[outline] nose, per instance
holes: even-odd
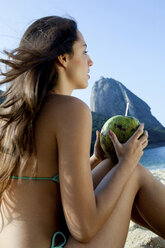
[[[93,65],[93,62],[89,56],[88,54],[88,65],[91,66]]]

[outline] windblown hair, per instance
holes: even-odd
[[[19,171],[23,171],[27,161],[31,156],[35,154],[34,125],[35,119],[46,99],[48,92],[51,91],[56,84],[58,76],[55,64],[58,60],[58,56],[67,53],[73,56],[73,44],[78,39],[76,22],[72,19],[55,16],[49,16],[37,20],[27,29],[22,38],[19,47],[10,52],[6,51],[3,52],[9,57],[6,59],[0,59],[0,62],[8,68],[5,72],[0,71],[0,76],[4,76],[0,83],[1,85],[6,83],[10,84],[7,89],[0,97],[3,102],[0,106],[0,200],[2,200],[2,196],[5,189],[9,186],[14,170],[19,167]],[[32,171],[36,172],[35,168],[32,168]],[[32,167],[36,167],[35,163]]]

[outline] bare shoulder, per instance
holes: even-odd
[[[81,120],[85,118],[90,119],[92,118],[90,109],[86,103],[81,100],[77,98],[72,96],[58,95],[52,95],[48,100],[46,106],[46,112],[48,115],[48,117],[52,123],[56,123],[60,122],[60,125],[67,122],[68,125],[69,120],[72,121],[76,119],[76,121],[80,122]]]
[[[51,98],[52,104],[53,104],[52,108],[56,107],[58,104],[65,112],[65,110],[69,110],[71,108],[76,110],[78,108],[85,109],[90,111],[90,110],[87,104],[78,98],[72,96],[60,95],[53,95]]]

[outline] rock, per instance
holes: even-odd
[[[139,120],[139,122],[145,124],[144,128],[148,131],[149,135],[149,144],[147,148],[163,146],[165,145],[165,129],[161,123],[151,114],[151,108],[142,100],[134,94],[128,89],[120,82],[114,79],[110,78],[106,78],[102,77],[100,80],[96,81],[92,89],[91,96],[91,108],[93,120],[93,131],[92,136],[91,155],[93,151],[94,142],[96,138],[95,134],[96,130],[100,131],[102,126],[105,121],[113,116],[118,115],[124,115],[127,103],[129,103],[128,115],[134,117]]]
[[[117,115],[124,115],[125,113],[126,105],[128,101],[129,103],[128,115],[136,118],[141,122],[145,123],[147,126],[152,128],[156,127],[163,128],[163,126],[151,113],[151,108],[142,100],[125,87],[122,83],[114,79],[110,78],[103,78],[103,76],[100,80],[96,81],[92,89],[91,98],[91,111],[104,115],[110,118],[111,117]]]

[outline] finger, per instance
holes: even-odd
[[[95,146],[97,149],[100,148],[100,134],[98,130],[96,130],[96,135]]]
[[[97,129],[96,132],[97,139],[99,139],[100,135],[99,131]]]
[[[143,145],[143,143],[148,139],[148,131],[144,131],[144,134],[140,137],[139,141],[141,141]]]
[[[109,136],[115,148],[119,147],[120,145],[120,143],[115,133],[111,130],[109,132]]]
[[[97,129],[96,131],[96,135],[95,144],[95,146],[97,142],[98,144],[98,138]]]
[[[139,127],[135,133],[133,134],[132,139],[138,139],[143,133],[144,127],[144,123],[141,123]]]
[[[148,140],[146,140],[142,145],[142,149],[146,148],[148,144]]]

